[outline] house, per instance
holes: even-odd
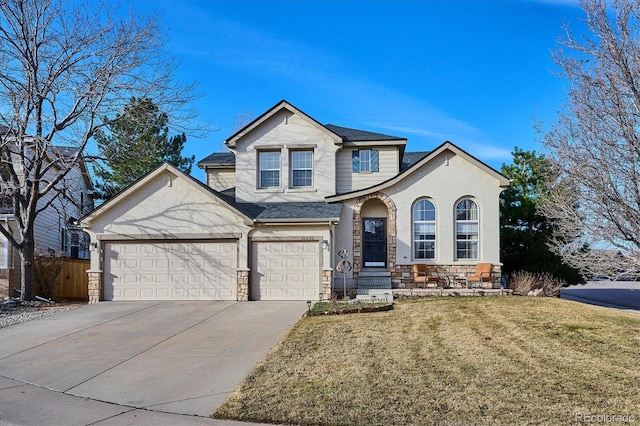
[[[499,221],[499,195],[509,184],[507,178],[448,141],[429,152],[406,152],[406,138],[322,124],[283,99],[225,141],[230,153],[214,153],[197,163],[207,172],[204,184],[164,164],[80,220],[80,226],[92,236],[89,300],[195,299],[248,300],[317,300],[342,291],[344,285],[361,293],[413,286],[412,265],[417,262],[430,265],[444,274],[471,272],[479,262],[491,262],[496,279],[500,274]],[[344,275],[335,269],[345,253],[353,268]]]
[[[49,192],[46,196],[39,200],[38,208],[44,208],[35,219],[34,228],[35,250],[36,254],[45,254],[51,252],[71,258],[89,259],[89,236],[75,224],[78,219],[94,209],[93,199],[94,189],[85,161],[79,161],[58,185],[56,191]],[[0,234],[0,297],[5,297],[13,294],[12,288],[20,288],[20,259],[18,254],[5,237]],[[17,236],[17,220],[13,212],[13,199],[9,196],[5,196],[0,199],[0,224]],[[78,148],[65,146],[50,146],[51,158],[65,159],[75,157]]]

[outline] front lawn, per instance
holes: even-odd
[[[391,311],[356,315],[302,317],[289,334],[247,378],[215,413],[214,417],[256,422],[310,425],[359,425],[576,424],[590,415],[631,416],[640,423],[640,315],[550,298],[508,297],[442,298],[401,301]]]

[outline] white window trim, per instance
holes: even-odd
[[[260,190],[280,190],[282,187],[282,151],[277,149],[262,149],[257,152],[258,188]],[[279,163],[277,169],[263,169],[262,166],[261,157],[260,159],[262,153],[278,153],[279,157]],[[263,186],[262,181],[262,171],[275,171],[278,171],[278,186]]]
[[[3,240],[4,238],[2,250],[3,254],[3,262],[0,262],[0,269],[9,269],[9,248],[10,244],[8,239],[6,237],[2,236]],[[4,222],[2,226],[7,230],[10,230],[9,226],[8,221],[5,217],[2,222]]]
[[[438,209],[432,198],[421,198],[416,200],[412,208],[412,254],[413,260],[418,261],[435,261],[437,258],[438,246],[437,242],[438,240],[437,219],[437,215]],[[432,258],[422,258],[416,256],[416,243],[420,241],[432,241],[430,240],[415,240],[415,226],[417,222],[424,223],[433,223],[434,227],[434,254]],[[416,206],[422,201],[426,201],[430,202],[433,206],[434,210],[434,221],[420,221],[416,220],[415,212]]]
[[[480,217],[481,217],[479,204],[473,197],[465,197],[456,201],[453,212],[454,216],[454,241],[455,239],[454,247],[455,259],[459,261],[478,261],[480,258],[480,249],[481,251],[480,242]],[[477,214],[477,220],[457,220],[457,208],[460,202],[464,201],[466,200],[472,201],[475,205]],[[476,224],[477,228],[477,239],[473,240],[469,239],[465,240],[459,240],[457,228],[459,223],[468,224]],[[458,257],[458,243],[463,241],[469,243],[476,242],[477,249],[475,257],[463,258]]]
[[[298,190],[308,190],[314,188],[315,184],[314,179],[314,160],[315,156],[314,150],[310,149],[293,149],[289,151],[290,184],[289,185],[291,189]],[[311,168],[294,168],[293,155],[302,152],[306,152],[311,153]],[[309,170],[311,171],[311,185],[298,186],[294,185],[294,177],[293,175],[296,170],[304,171]]]
[[[373,173],[371,169],[371,149],[359,149],[359,154],[358,152],[359,160],[359,173]],[[368,161],[365,163],[369,166],[368,167],[365,171],[363,168],[363,164],[362,157],[363,152],[367,152],[368,154]]]

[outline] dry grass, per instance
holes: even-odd
[[[308,425],[415,425],[436,424],[457,425],[482,424],[574,424],[578,415],[632,415],[640,422],[640,315],[579,304],[558,299],[513,297],[509,298],[436,298],[398,303],[393,311],[370,314],[303,318],[216,412],[213,417],[259,422]]]

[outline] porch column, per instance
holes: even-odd
[[[332,281],[333,269],[327,268],[322,270],[322,300],[330,300],[332,295]]]
[[[249,299],[249,280],[250,270],[245,268],[246,269],[237,269],[237,301],[243,302],[247,302]]]
[[[98,303],[100,300],[102,292],[102,282],[103,270],[93,270],[89,269],[91,270],[87,270],[88,278],[88,304]]]

